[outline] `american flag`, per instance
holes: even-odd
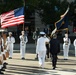
[[[1,14],[0,18],[1,16],[1,28],[4,28],[17,25],[25,23],[24,22],[24,7],[22,7],[8,12],[6,13]]]

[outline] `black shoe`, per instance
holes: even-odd
[[[49,58],[48,56],[47,58]]]
[[[6,69],[7,68],[6,65],[2,65],[4,66],[1,68]]]
[[[4,65],[8,65],[8,63],[4,62]]]
[[[63,60],[67,60],[69,59],[65,59]]]
[[[24,56],[23,58],[20,59],[25,60]]]
[[[4,73],[0,71],[0,74],[4,74]]]
[[[55,67],[57,66],[53,66],[53,69],[57,68]]]
[[[4,67],[3,69],[2,67],[1,71],[5,71]]]
[[[38,60],[38,57],[36,57],[35,60]]]
[[[53,67],[53,70],[55,70],[55,67]]]
[[[12,59],[12,57],[9,57],[9,59]]]

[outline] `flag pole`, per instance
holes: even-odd
[[[23,0],[24,2],[24,21],[23,26],[23,30],[24,32],[25,22],[25,0]]]
[[[67,35],[69,31],[67,28]]]

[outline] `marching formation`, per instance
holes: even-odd
[[[44,68],[44,65],[46,57],[47,55],[47,58],[51,58],[52,62],[53,69],[57,68],[56,67],[56,65],[58,57],[57,56],[59,52],[60,54],[60,42],[57,37],[57,34],[53,34],[52,37],[48,36],[47,36],[45,32],[39,32],[39,34],[38,38],[37,38],[35,43],[36,45],[36,51],[37,57],[39,61],[39,67]],[[7,58],[12,59],[13,55],[13,51],[15,40],[16,39],[12,36],[12,32],[9,32],[8,37],[4,38],[6,37],[0,35],[0,74],[3,74],[2,70],[3,71],[5,71],[6,67],[6,65],[9,64],[5,62],[5,60],[9,59]],[[19,35],[20,43],[20,51],[21,59],[24,60],[25,58],[26,49],[26,45],[28,41],[27,35],[25,35],[25,31],[22,31],[20,37]],[[63,43],[64,41],[63,46],[63,52],[64,60],[68,60],[69,47],[71,43],[70,38],[68,38],[68,34],[66,33],[65,32],[65,37],[63,39]],[[75,38],[73,45],[74,43],[75,49],[75,57],[76,55],[76,40]],[[34,34],[33,38],[35,36]]]
[[[45,26],[49,28],[45,28],[44,29],[41,33],[38,27],[35,32],[32,31],[30,31],[30,35],[33,32],[33,39],[35,40],[36,52],[36,58],[34,59],[38,59],[39,63],[39,67],[42,68],[46,67],[45,66],[45,63],[44,65],[46,58],[51,58],[52,62],[52,66],[54,70],[56,67],[58,57],[57,56],[60,52],[60,40],[58,40],[57,35],[58,32],[60,31],[60,32],[64,30],[68,31],[69,30],[68,28],[69,22],[70,20],[68,19],[69,15],[69,13],[68,15],[70,9],[68,5],[68,7],[65,13],[61,15],[59,20],[54,23],[54,20],[53,22],[49,22],[49,23],[47,22],[48,23],[42,22],[44,23],[43,25],[47,24],[47,26]],[[3,71],[5,71],[6,67],[7,64],[8,66],[8,63],[6,61],[8,58],[11,59],[13,58],[13,54],[14,44],[16,40],[15,41],[15,37],[12,36],[12,32],[9,32],[8,35],[8,37],[4,37],[4,35],[0,35],[0,74],[3,74],[2,70]],[[24,16],[25,12],[24,7],[25,6],[18,8],[14,10],[4,13],[0,15],[0,19],[1,23],[0,24],[1,24],[1,28],[5,28],[13,26],[19,26],[17,25],[23,24],[23,30],[24,30],[25,20],[25,14]],[[26,45],[28,41],[28,36],[27,38],[28,34],[28,27],[27,28],[26,26],[25,31],[24,31],[19,30],[18,32],[19,36],[18,34],[18,36],[20,41],[20,50],[21,60],[24,60],[25,58],[26,49]],[[68,33],[65,33],[65,37],[63,39],[63,55],[64,59],[63,57],[64,60],[68,60],[69,52],[69,48],[71,44],[71,41],[69,37],[68,38]],[[73,44],[75,48],[75,57],[76,55],[76,38],[73,43]],[[56,28],[52,31],[53,28],[51,28],[52,26]],[[19,31],[21,31],[21,36],[19,33],[20,33]],[[31,20],[29,23],[31,24]],[[56,26],[51,25],[54,24]],[[59,8],[58,10],[60,10]],[[49,24],[51,23],[53,24]],[[32,22],[33,24],[33,21]],[[30,28],[31,30],[31,27]]]

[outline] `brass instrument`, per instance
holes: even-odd
[[[69,40],[67,39],[68,40],[64,41],[65,45],[68,45],[69,44]]]
[[[22,45],[23,47],[25,43],[24,39],[24,36],[22,35],[21,39],[22,43]]]

